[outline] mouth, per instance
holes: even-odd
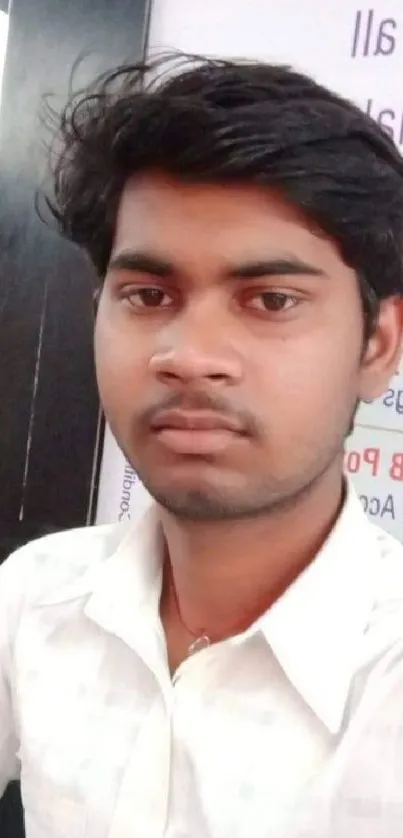
[[[239,424],[232,418],[212,412],[186,411],[176,411],[161,412],[151,424],[152,430],[162,445],[173,452],[185,455],[207,456],[220,453],[235,442],[246,437]]]

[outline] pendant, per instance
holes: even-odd
[[[210,646],[211,642],[210,638],[205,634],[198,637],[192,642],[188,648],[188,657]]]

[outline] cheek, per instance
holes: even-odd
[[[132,403],[138,392],[143,387],[148,368],[148,348],[145,341],[137,337],[109,319],[100,311],[97,318],[94,338],[96,371],[101,400],[106,409],[111,405],[125,403],[126,399]]]
[[[359,336],[337,335],[335,339],[329,331],[313,329],[311,333],[300,337],[296,340],[284,341],[280,344],[268,346],[260,355],[266,362],[259,367],[258,378],[255,382],[256,391],[260,396],[263,412],[268,418],[273,417],[280,428],[288,429],[299,426],[301,430],[308,431],[307,425],[318,428],[326,418],[329,423],[341,421],[349,414],[356,398],[358,387],[359,366],[361,347]]]

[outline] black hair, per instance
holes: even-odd
[[[248,182],[277,189],[319,229],[334,239],[346,264],[357,271],[368,332],[377,317],[380,299],[403,293],[403,161],[391,138],[367,115],[355,105],[288,67],[249,61],[230,61],[179,55],[160,58],[149,63],[126,64],[98,78],[91,86],[71,96],[59,122],[52,167],[53,189],[47,202],[62,234],[86,250],[101,279],[107,270],[120,195],[127,179],[139,172],[156,169],[189,182]]]

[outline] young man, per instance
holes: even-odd
[[[352,487],[343,480],[343,449],[359,401],[381,395],[398,364],[402,333],[403,164],[391,141],[367,115],[309,79],[284,68],[251,63],[189,60],[176,69],[121,68],[72,101],[63,116],[52,207],[61,232],[86,250],[98,271],[100,289],[95,341],[99,386],[105,413],[119,444],[156,502],[145,518],[128,532],[105,527],[54,535],[19,550],[0,569],[0,787],[21,776],[27,838],[341,838],[399,838],[403,820],[403,548],[368,522]]]

